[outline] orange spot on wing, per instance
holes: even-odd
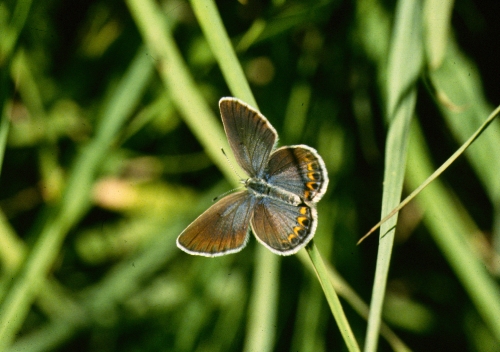
[[[297,219],[298,223],[304,227],[305,228],[309,227],[310,223],[309,222],[309,218],[304,216],[302,217],[298,217]]]
[[[318,188],[318,183],[316,182],[307,182],[306,185],[307,189],[308,188],[312,191],[316,191]]]

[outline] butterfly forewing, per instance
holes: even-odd
[[[289,255],[294,254],[306,245],[314,235],[316,228],[317,214],[315,208],[305,204],[301,204],[296,206],[271,198],[260,198],[254,209],[254,214],[251,223],[252,229],[256,238],[273,252],[282,255]]]
[[[277,133],[264,116],[254,109],[243,102],[235,98],[222,98],[219,103],[222,118],[226,134],[230,145],[238,163],[250,177],[261,177],[277,138]]]
[[[179,236],[177,240],[177,246],[188,253],[213,257],[240,251],[246,245],[249,236],[248,232],[249,222],[254,209],[255,199],[246,191],[231,194],[223,198],[213,205],[189,225]]]
[[[325,192],[328,184],[328,174],[324,163],[322,159],[314,149],[304,145],[282,147],[273,152],[270,158],[268,166],[266,170],[268,177],[267,181],[272,185],[281,188],[298,195],[305,201],[315,203],[319,201]]]

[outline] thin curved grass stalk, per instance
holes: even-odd
[[[500,104],[489,116],[486,120],[470,138],[431,175],[417,188],[409,195],[395,208],[389,213],[379,222],[368,231],[357,243],[358,246],[361,243],[374,232],[384,223],[396,214],[410,202],[424,189],[432,182],[440,176],[454,161],[458,159],[486,129],[500,113]]]

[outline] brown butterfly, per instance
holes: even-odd
[[[177,247],[190,254],[212,257],[238,252],[245,246],[249,238],[248,229],[250,225],[257,240],[274,253],[281,255],[291,255],[296,253],[308,243],[314,236],[317,224],[317,213],[315,205],[325,193],[328,183],[328,175],[324,162],[316,150],[305,145],[286,146],[276,149],[277,132],[263,115],[239,99],[229,97],[220,99],[219,104],[223,123],[228,141],[238,163],[249,176],[244,182],[245,190],[229,194],[218,201],[191,223],[177,238]]]

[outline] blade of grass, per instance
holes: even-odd
[[[279,287],[279,268],[280,258],[261,246],[256,248],[255,259],[255,272],[253,278],[252,287],[248,309],[248,320],[246,328],[246,333],[243,350],[247,352],[258,351],[273,351],[274,347],[277,318],[278,297]]]
[[[415,84],[421,69],[423,61],[423,50],[421,32],[420,2],[412,0],[398,2],[396,8],[395,21],[389,55],[387,88],[387,109],[386,113],[390,123],[386,144],[383,199],[382,204],[382,218],[399,203],[403,184],[407,153],[409,127],[414,111],[416,100],[416,91]],[[376,351],[380,327],[382,310],[385,294],[393,243],[394,231],[397,221],[397,215],[382,225],[377,259],[377,263],[373,288],[366,337],[365,351]]]
[[[457,103],[465,107],[459,111],[454,111],[443,105],[439,106],[448,124],[458,141],[465,141],[474,133],[478,125],[483,123],[484,116],[490,114],[492,107],[485,98],[480,77],[476,66],[464,57],[457,47],[455,42],[451,42],[448,50],[446,59],[438,70],[432,72],[430,77],[434,85],[438,88],[438,92],[443,92]],[[481,138],[481,143],[484,147],[471,148],[466,152],[466,156],[494,202],[500,200],[500,179],[497,174],[500,170],[500,158],[492,158],[490,153],[484,151],[496,150],[500,141],[500,124],[493,124]]]
[[[408,96],[406,96],[401,106],[397,112],[389,130],[386,147],[386,165],[384,175],[384,185],[382,211],[382,216],[398,203],[402,190],[402,185],[404,177],[404,169],[406,162],[406,154],[408,139],[408,132],[410,120],[413,115],[416,99],[416,90],[412,90]],[[397,214],[382,224],[380,233],[375,276],[370,307],[370,311],[367,330],[367,339],[365,347],[365,351],[375,351],[377,346],[381,317],[392,250],[395,229],[397,221]]]
[[[424,2],[423,17],[425,25],[425,43],[427,58],[430,69],[435,69],[439,67],[443,61],[445,56],[447,47],[451,23],[451,18],[454,2],[454,0],[427,0]]]
[[[464,153],[467,149],[486,129],[500,113],[500,106],[498,106],[488,117],[478,129],[458,150],[437,169],[395,208],[386,216],[383,219],[370,229],[371,230],[358,241],[358,245],[381,226],[385,222],[391,218],[396,214],[419,194],[424,189],[437,178],[459,157]]]
[[[7,145],[8,135],[10,128],[10,124],[9,113],[6,111],[9,107],[7,103],[10,97],[7,95],[9,91],[9,69],[5,66],[12,65],[10,60],[4,64],[4,66],[0,75],[0,82],[1,86],[0,93],[0,112],[1,116],[0,127],[0,175],[1,177],[3,162]],[[16,88],[20,73],[16,71],[15,76]],[[2,65],[2,58],[0,58],[0,68]],[[17,6],[22,6],[18,4]]]
[[[171,27],[174,23],[167,23],[162,14],[162,10],[151,0],[142,1],[134,0],[127,0],[127,5],[134,20],[150,52],[150,56],[155,58],[158,71],[175,105],[180,112],[186,123],[210,157],[228,180],[232,181],[236,185],[238,181],[234,173],[221,151],[221,144],[226,150],[230,150],[219,119],[213,112],[200,93],[177,47],[173,36]]]
[[[489,275],[484,264],[478,254],[468,245],[467,238],[472,236],[479,230],[470,225],[471,221],[467,221],[462,209],[458,209],[456,200],[449,193],[440,181],[435,181],[415,200],[425,211],[424,222],[429,229],[434,239],[469,295],[477,310],[495,337],[500,343],[500,290],[494,279]],[[415,123],[412,128],[410,148],[409,152],[412,162],[408,164],[407,181],[410,188],[422,183],[432,169],[429,153],[424,147],[425,143],[419,126]]]
[[[482,81],[477,68],[459,49],[456,42],[451,40],[448,46],[447,56],[444,62],[437,70],[430,72],[429,77],[438,94],[453,98],[453,103],[463,107],[458,110],[449,109],[444,103],[439,106],[444,117],[455,137],[460,143],[467,139],[482,122],[483,117],[490,113],[492,107],[487,101],[483,92]],[[496,247],[496,251],[500,253],[500,179],[498,175],[500,171],[500,157],[493,157],[491,152],[497,150],[500,143],[500,124],[496,123],[488,127],[488,133],[483,134],[477,147],[469,148],[465,155],[477,176],[481,181],[494,207],[493,243]]]
[[[191,0],[191,5],[205,37],[217,61],[225,79],[233,95],[244,100],[249,104],[257,108],[258,106],[235,52],[230,39],[225,29],[221,18],[215,3],[213,0]]]
[[[285,6],[281,7],[275,6],[277,14],[267,21],[258,18],[254,24],[241,39],[237,46],[236,50],[239,52],[246,49],[251,46],[274,38],[293,29],[305,24],[320,22],[328,17],[340,4],[336,2],[326,1],[318,1],[320,2],[289,3]]]
[[[77,329],[74,324],[69,324],[65,321],[58,321],[51,324],[47,324],[31,334],[27,337],[23,336],[9,349],[6,351],[10,352],[21,351],[41,352],[46,351],[57,350],[60,346],[62,342],[68,340],[76,333]]]
[[[327,267],[329,278],[333,285],[338,295],[346,300],[353,309],[363,318],[367,319],[369,315],[369,307],[355,291],[335,269],[327,262]],[[394,351],[403,352],[407,352],[411,349],[391,330],[389,326],[382,322],[380,331],[382,335],[392,347]],[[304,252],[298,254],[299,259],[303,262],[306,267],[312,271],[315,271],[309,259]]]
[[[359,347],[346,317],[339,299],[331,282],[325,265],[317,248],[315,245],[313,240],[311,240],[306,249],[312,264],[317,275],[323,290],[338,327],[343,337],[349,351],[360,351]]]
[[[6,61],[13,52],[20,34],[25,24],[32,5],[32,0],[27,0],[25,1],[21,1],[15,2],[15,8],[12,14],[11,20],[8,27],[4,31],[2,34],[3,38],[0,42],[0,67],[2,67]]]
[[[111,145],[118,131],[137,103],[151,75],[153,65],[144,52],[140,51],[123,78],[114,95],[104,111],[94,139],[82,150],[74,164],[60,205],[47,219],[38,239],[28,256],[20,273],[14,280],[12,285],[0,307],[0,349],[5,349],[12,341],[16,333],[21,326],[42,283],[57,257],[67,232],[81,217],[89,207],[90,188],[101,161],[106,155],[106,151]]]
[[[299,251],[297,257],[301,262],[313,275],[309,275],[305,284],[301,285],[301,289],[292,333],[293,338],[290,348],[291,351],[315,352],[322,352],[327,350],[328,339],[324,339],[326,331],[329,316],[324,313],[324,295],[321,285],[318,285],[316,272],[306,251]],[[325,258],[327,269],[329,266],[329,262],[328,258],[332,258],[332,254],[334,251],[335,236],[331,235],[338,220],[339,206],[342,202],[337,199],[332,200],[328,199],[323,199],[322,203],[318,205],[318,213],[321,214],[321,222],[319,222],[315,238],[315,245],[322,249],[322,257]],[[335,187],[334,180],[330,179],[329,186]],[[332,279],[332,284],[337,291],[335,283]],[[284,138],[290,139],[288,135]]]
[[[0,177],[2,173],[2,167],[6,148],[7,144],[7,139],[9,131],[10,125],[10,121],[7,113],[5,110],[7,109],[2,109],[1,119],[0,124]]]

